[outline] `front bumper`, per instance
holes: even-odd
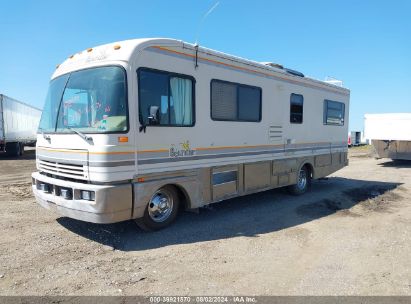
[[[64,216],[84,221],[95,223],[113,223],[128,220],[132,218],[132,187],[131,183],[115,185],[97,185],[72,182],[48,177],[37,172],[32,174],[32,189],[38,203],[45,208],[56,212]],[[95,191],[95,197],[94,201],[81,199],[80,194],[80,190]],[[67,199],[63,198],[59,190],[62,188],[72,190],[72,199]],[[50,192],[45,192],[39,188],[42,183],[48,185]]]

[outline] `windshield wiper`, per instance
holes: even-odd
[[[93,139],[93,138],[89,136],[74,128],[67,126],[68,129],[71,130],[77,134],[83,139],[87,142],[89,143],[91,141],[92,143]]]

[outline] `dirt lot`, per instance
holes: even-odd
[[[60,217],[43,209],[35,203],[30,187],[30,174],[35,168],[34,153],[28,153],[22,160],[0,158],[0,225],[1,229],[0,248],[0,295],[239,295],[411,295],[411,205],[409,198],[411,191],[411,162],[395,162],[370,158],[366,149],[350,150],[350,165],[326,179],[314,182],[310,192],[301,197],[290,196],[280,189],[226,201],[203,210],[199,214],[183,213],[171,228],[155,233],[144,233],[131,222],[109,225],[96,225]]]

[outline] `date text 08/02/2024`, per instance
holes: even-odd
[[[225,297],[227,296],[198,296],[194,297],[186,296],[154,296],[149,298],[149,303],[191,303],[189,302],[196,303],[257,303],[257,299],[255,297],[241,296]]]

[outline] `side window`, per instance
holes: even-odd
[[[254,121],[256,122],[261,121],[261,89],[252,87],[238,86],[238,119],[244,121]]]
[[[345,108],[345,104],[341,102],[339,102],[328,100],[324,100],[324,102],[323,123],[329,125],[340,125],[340,126],[344,125]]]
[[[228,121],[240,121],[257,122],[261,121],[261,88],[245,85],[217,80],[211,80],[211,117],[213,120]]]
[[[220,81],[211,81],[211,113],[212,119],[217,120],[227,120],[232,121],[237,120],[238,105],[237,104],[237,88],[235,84],[219,82]]]
[[[194,82],[192,77],[166,72],[147,69],[139,69],[138,73],[139,85],[139,103],[140,123],[143,125],[149,125],[150,108],[156,107],[158,120],[154,125],[173,126],[193,126],[195,121],[194,116]]]
[[[303,95],[293,93],[290,97],[290,123],[302,124],[303,120],[303,106],[304,100]]]

